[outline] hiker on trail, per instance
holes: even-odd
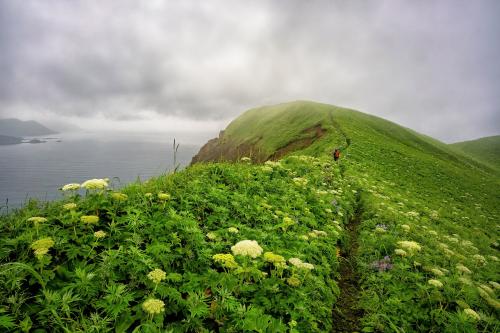
[[[339,159],[340,155],[340,150],[337,148],[336,148],[333,153],[333,157],[336,162]]]

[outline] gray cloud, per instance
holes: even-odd
[[[453,0],[431,1],[164,1],[30,1],[0,0],[0,116],[47,114],[62,117],[99,117],[116,121],[143,119],[145,115],[171,116],[206,121],[230,119],[249,107],[298,99],[308,99],[350,107],[386,118],[444,140],[465,139],[500,133],[500,43],[500,24],[496,17],[500,10],[500,2]]]

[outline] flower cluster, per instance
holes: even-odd
[[[228,254],[217,254],[212,257],[214,261],[229,269],[236,268],[238,267],[238,265],[233,256],[234,255]]]
[[[305,178],[299,177],[295,177],[294,179],[293,177],[293,182],[297,185],[302,186],[306,186],[308,182],[309,181]]]
[[[293,287],[297,287],[300,286],[301,282],[302,281],[298,278],[294,276],[291,276],[286,280],[289,285]]]
[[[262,254],[263,250],[259,245],[257,241],[253,240],[244,240],[237,243],[233,246],[232,245],[231,249],[234,255],[238,255],[247,256],[254,258],[258,257]]]
[[[166,274],[163,270],[159,269],[155,269],[149,273],[148,274],[148,278],[156,284],[158,284],[163,280],[166,278]]]
[[[477,312],[472,309],[468,308],[466,309],[464,309],[464,314],[465,314],[470,318],[476,321],[482,320],[481,319],[481,318]]]
[[[274,168],[275,167],[279,167],[281,166],[281,162],[277,161],[266,161],[264,164],[268,166],[270,166]]]
[[[247,157],[243,157],[239,160],[242,162],[246,162],[247,163],[251,162],[251,158]]]
[[[281,268],[287,267],[286,266],[286,261],[284,257],[280,255],[275,254],[272,252],[265,252],[263,256],[264,260],[267,262],[271,263],[275,266]]]
[[[407,252],[405,250],[401,249],[397,248],[399,249],[395,249],[394,253],[397,255],[402,256],[403,256],[403,257],[407,255]]]
[[[108,187],[108,179],[90,179],[92,180],[88,180],[81,184],[81,187],[87,189],[87,190],[91,190],[104,189]]]
[[[158,199],[164,201],[169,200],[171,197],[171,195],[167,193],[161,192],[160,191],[157,195]]]
[[[405,232],[409,232],[410,230],[410,226],[406,224],[402,224],[404,225],[401,225],[401,227]]]
[[[324,231],[316,230],[312,230],[309,234],[308,232],[308,236],[312,238],[322,237],[323,236],[327,236],[327,233]]]
[[[210,240],[216,240],[217,238],[217,237],[216,233],[212,232],[208,232],[206,235],[206,237]]]
[[[392,265],[390,256],[386,256],[381,260],[379,260],[372,262],[370,266],[374,269],[380,272],[384,272],[393,268],[393,263]]]
[[[300,269],[310,270],[314,269],[314,265],[309,263],[303,262],[301,259],[297,258],[290,258],[288,261],[294,266]]]
[[[228,232],[236,234],[240,232],[239,231],[236,227],[229,227],[228,230]]]
[[[412,254],[413,253],[421,250],[421,246],[417,242],[413,241],[398,241],[397,243],[399,246]]]
[[[261,167],[262,171],[263,171],[267,173],[271,173],[273,172],[273,168],[269,166],[265,165]]]
[[[41,223],[47,222],[47,219],[43,217],[41,217],[35,216],[37,217],[32,217],[27,219],[28,222],[31,222],[35,225],[39,225],[37,224]]]
[[[484,265],[486,264],[486,260],[484,256],[477,254],[473,255],[472,258],[476,261],[478,265]]]
[[[112,199],[116,201],[126,201],[128,198],[129,197],[125,194],[120,192],[115,192],[111,194]]]
[[[74,191],[80,189],[80,184],[76,183],[65,184],[61,189],[63,191]]]
[[[51,237],[47,238],[40,239],[36,241],[31,244],[31,249],[34,250],[34,253],[39,259],[49,251],[49,250],[55,243]]]
[[[94,232],[94,237],[98,239],[102,239],[106,237],[107,233],[104,231],[101,230]]]
[[[437,288],[441,288],[443,287],[443,283],[440,281],[436,279],[429,279],[428,281],[428,285],[429,284]]]
[[[99,219],[99,217],[95,215],[85,215],[80,217],[81,222],[88,224],[94,224],[98,223]]]
[[[77,207],[78,206],[74,203],[68,203],[63,205],[63,209],[68,210],[75,210]]]
[[[431,268],[430,271],[431,272],[435,275],[438,276],[443,276],[445,275],[443,271],[438,268]]]
[[[164,309],[165,305],[163,301],[156,299],[147,299],[142,305],[143,310],[150,314],[150,315],[159,314],[164,311]]]
[[[457,270],[462,273],[470,274],[472,273],[469,268],[468,268],[462,264],[457,264],[456,267]]]

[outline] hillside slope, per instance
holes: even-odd
[[[486,137],[474,140],[454,143],[450,145],[452,147],[500,171],[500,135],[496,136]]]
[[[3,331],[72,332],[142,331],[205,332],[499,332],[499,255],[500,179],[491,169],[440,142],[390,122],[360,112],[312,102],[295,102],[250,110],[230,124],[226,130],[200,153],[195,161],[233,160],[237,163],[197,163],[180,172],[169,174],[118,190],[102,179],[84,183],[85,191],[78,191],[79,184],[67,186],[65,200],[45,204],[32,201],[20,210],[0,216],[0,327]],[[331,160],[331,149],[341,146],[342,154],[338,163]],[[266,159],[277,160],[256,164]]]
[[[481,288],[491,282],[496,286],[500,278],[498,274],[498,225],[500,194],[500,179],[494,170],[436,140],[380,118],[355,111],[311,102],[296,102],[250,110],[230,124],[221,137],[227,146],[234,137],[233,146],[253,144],[253,151],[265,152],[256,159],[273,158],[273,150],[286,147],[304,133],[302,129],[321,126],[324,135],[294,153],[328,157],[334,147],[342,147],[343,155],[339,164],[345,178],[362,193],[360,210],[362,212],[356,256],[359,270],[363,276],[359,306],[366,312],[361,322],[367,331],[398,331],[397,327],[405,331],[462,331],[467,318],[463,313],[464,307],[482,307],[481,319],[490,321],[495,329],[500,327],[494,311],[498,311],[498,290],[492,295],[484,293]],[[417,242],[422,250],[419,255],[401,247],[401,241]],[[384,257],[389,258],[391,270],[373,274],[373,264],[384,268]],[[434,278],[445,284],[440,292],[432,291],[433,286],[426,283]],[[428,313],[441,308],[444,304],[450,312],[429,316]],[[288,126],[277,125],[274,119],[287,119]],[[424,293],[430,293],[433,297],[422,299]],[[397,248],[399,253],[405,253],[403,257],[393,253]],[[470,285],[482,290],[469,290]],[[287,128],[296,128],[290,134]]]
[[[0,119],[0,134],[2,135],[18,137],[31,136],[36,136],[52,134],[57,133],[50,129],[35,121],[24,121],[17,119],[11,118],[13,119]]]

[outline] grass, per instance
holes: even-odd
[[[355,242],[356,250],[351,256],[359,280],[358,311],[345,311],[364,314],[358,321],[363,332],[491,332],[499,330],[498,230],[500,179],[488,166],[455,150],[440,142],[379,118],[354,111],[312,102],[294,102],[249,111],[228,126],[226,139],[256,144],[269,153],[300,137],[304,129],[320,124],[327,133],[310,146],[279,161],[260,165],[247,162],[197,164],[180,172],[129,185],[118,194],[112,189],[90,190],[85,193],[69,192],[63,201],[44,203],[31,202],[20,210],[0,218],[0,327],[5,331],[130,332],[323,332],[340,329],[332,319],[332,312],[343,292],[339,287],[341,253]],[[256,240],[263,253],[253,258],[231,248],[241,240]],[[46,253],[33,251],[35,241],[51,237]],[[339,163],[331,161],[331,149],[341,146],[343,151]],[[356,211],[362,212],[354,234],[348,224]],[[82,223],[82,216],[99,216],[95,224]],[[312,270],[301,267],[293,257],[315,266]],[[155,282],[148,276],[156,269],[163,271]],[[147,301],[151,299],[158,300],[157,314]],[[39,216],[47,220],[34,224],[28,219]],[[65,209],[67,203],[74,203],[77,207]]]
[[[489,137],[482,138],[475,140],[467,141],[451,144],[451,146],[459,151],[472,157],[498,171],[500,171],[500,136],[491,136]]]

